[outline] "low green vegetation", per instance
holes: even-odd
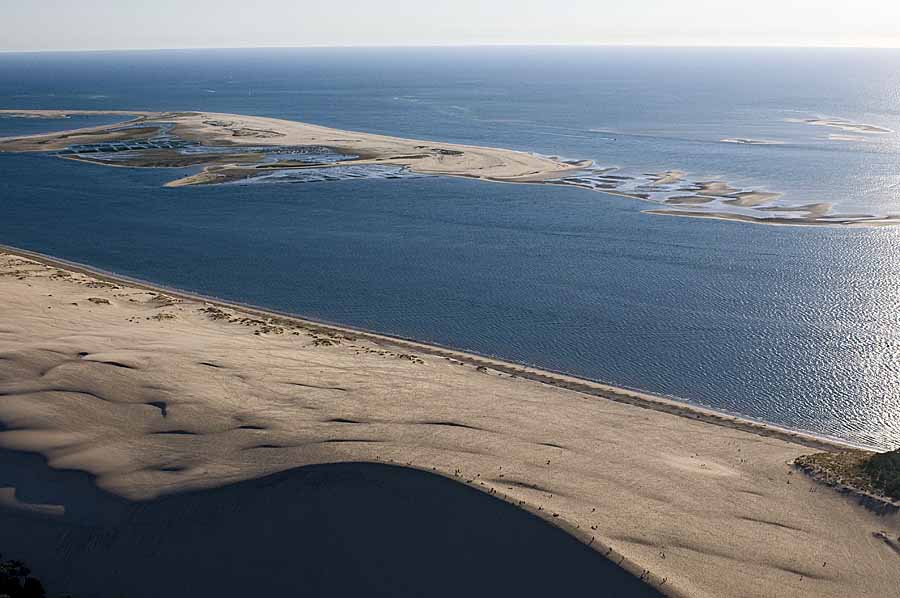
[[[889,496],[895,499],[900,499],[900,449],[887,453],[877,454],[870,458],[865,466],[865,470],[872,478],[876,487],[881,489],[885,495]]]
[[[801,468],[811,473],[819,475],[828,483],[846,485],[873,494],[885,496],[894,500],[900,500],[900,449],[885,453],[875,453],[859,450],[851,450],[833,453],[823,453],[799,457],[795,462]]]
[[[35,578],[30,576],[30,571],[22,562],[11,560],[3,561],[0,554],[0,598],[45,598],[45,591],[41,583]]]

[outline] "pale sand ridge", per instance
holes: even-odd
[[[680,406],[674,415],[677,403],[529,369],[511,377],[517,366],[412,343],[194,299],[8,252],[0,255],[0,374],[0,448],[42,453],[54,468],[91,472],[101,488],[137,502],[190,489],[221,487],[310,464],[354,461],[393,463],[442,474],[538,514],[673,596],[745,596],[886,597],[900,588],[900,556],[874,533],[900,536],[898,515],[877,515],[798,473],[789,465],[794,458],[829,442],[760,426]],[[52,515],[66,496],[30,505],[27,498],[6,492],[3,506]]]

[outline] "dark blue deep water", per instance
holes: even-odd
[[[179,172],[112,168],[74,163],[40,155],[0,154],[0,241],[164,284],[322,319],[435,342],[667,395],[772,422],[880,447],[900,446],[900,228],[780,227],[647,215],[641,202],[572,188],[508,185],[442,178],[163,189]],[[206,110],[291,118],[348,129],[521,149],[599,161],[650,173],[677,167],[700,177],[721,177],[873,213],[900,213],[900,142],[895,132],[864,140],[830,139],[836,131],[784,121],[792,115],[833,116],[900,130],[900,53],[890,51],[535,49],[271,50],[20,55],[0,55],[0,108]],[[0,120],[0,135],[30,133],[52,121]],[[782,139],[784,145],[751,147],[718,142],[729,137]],[[84,126],[74,118],[57,126]]]

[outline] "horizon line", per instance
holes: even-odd
[[[842,44],[791,44],[787,43],[759,44],[679,44],[575,42],[517,43],[493,42],[476,42],[478,43],[420,44],[323,44],[301,45],[286,44],[231,46],[182,46],[126,48],[56,48],[34,49],[8,49],[0,48],[0,54],[77,53],[177,51],[210,50],[252,50],[275,49],[400,49],[507,48],[565,48],[570,47],[595,48],[603,48],[718,49],[861,49],[900,49],[900,45]]]

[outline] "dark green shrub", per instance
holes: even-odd
[[[874,484],[887,495],[895,499],[900,499],[900,449],[891,452],[878,454],[871,457],[864,467],[866,471],[873,479]]]
[[[10,598],[45,598],[45,591],[41,583],[36,579],[30,576],[30,571],[22,562],[12,560],[6,561],[2,561],[2,555],[0,555],[0,596],[7,596]]]

